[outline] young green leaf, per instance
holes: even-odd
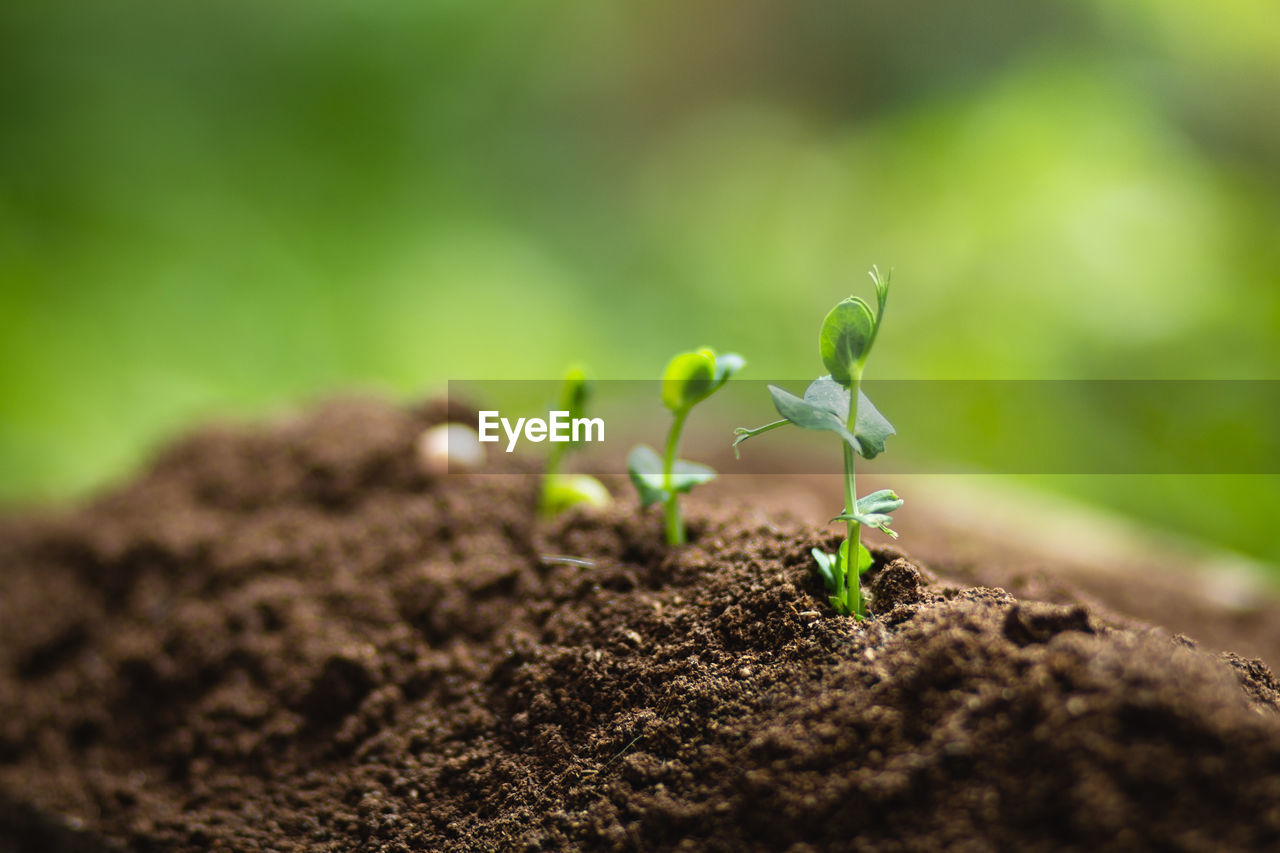
[[[716,356],[715,384],[713,391],[718,389],[733,375],[744,367],[745,361],[741,356],[735,353],[727,353]]]
[[[803,399],[771,384],[768,389],[778,413],[791,423],[809,430],[833,432],[839,436],[857,452],[862,453],[861,446],[854,434],[849,432],[844,419],[825,406],[810,400]]]
[[[903,505],[904,501],[892,489],[883,489],[859,498],[857,502],[858,511],[862,513],[890,513],[895,511]]]
[[[672,493],[677,494],[689,492],[693,487],[713,480],[717,474],[710,467],[686,460],[674,460],[672,465],[670,493],[664,486],[663,461],[653,449],[645,445],[638,445],[631,452],[628,458],[629,476],[640,494],[643,507],[667,500]]]
[[[858,575],[861,575],[870,569],[874,562],[874,558],[867,547],[860,542],[858,543],[858,558],[856,570]]]
[[[882,275],[877,266],[873,265],[868,274],[873,282],[876,291],[878,307],[876,318],[876,330],[879,328],[887,302],[890,282],[890,274]]]
[[[672,490],[677,493],[687,493],[696,485],[704,484],[715,479],[717,473],[708,466],[685,460],[675,460],[672,469]]]
[[[716,367],[715,355],[707,349],[677,355],[668,365],[664,372],[662,395],[664,404],[673,412],[685,411],[714,391]]]
[[[860,543],[857,547],[857,564],[853,572],[848,569],[849,539],[842,542],[836,554],[825,553],[816,548],[812,552],[829,595],[828,599],[833,608],[842,615],[855,615],[858,619],[866,616],[864,603],[859,592],[858,577],[864,573],[873,565],[874,559],[867,548]]]
[[[681,354],[673,358],[664,372],[663,387],[663,402],[673,412],[687,411],[694,405],[709,396],[725,384],[731,376],[746,364],[740,355],[729,353],[717,356],[709,347]]]
[[[828,592],[833,594],[836,589],[836,556],[823,551],[815,547],[811,552],[818,566],[819,573]]]
[[[899,535],[888,526],[892,521],[891,513],[903,505],[904,501],[891,490],[885,489],[857,499],[855,511],[851,513],[845,512],[834,517],[831,521],[854,521],[862,525],[879,529],[894,538]]]
[[[858,413],[854,435],[858,444],[850,446],[869,460],[884,451],[886,438],[896,433],[894,427],[889,423],[865,394],[860,389]],[[847,419],[850,391],[837,383],[828,376],[823,376],[811,383],[806,390],[802,402],[813,408],[832,413],[843,427]],[[734,430],[735,438],[733,445],[735,456],[740,456],[739,445],[748,439],[765,432],[796,423],[786,417],[754,429],[739,427]],[[830,419],[818,414],[817,419],[824,424],[831,423]],[[787,394],[789,406],[795,406],[794,395]],[[813,430],[826,427],[807,427]]]
[[[858,408],[855,431],[858,444],[853,448],[865,458],[870,459],[884,451],[886,439],[895,433],[895,429],[863,392],[858,390]],[[803,396],[807,402],[830,411],[843,421],[847,420],[852,395],[849,389],[842,386],[829,376],[822,376],[810,383]]]
[[[850,296],[839,303],[829,312],[823,323],[820,333],[820,351],[823,362],[834,380],[847,387],[860,374],[874,336],[876,321],[869,306],[860,297]]]
[[[851,397],[850,391],[840,386],[829,377],[823,376],[811,383],[802,399],[776,386],[767,386],[776,408],[786,421],[806,429],[832,432],[838,435],[864,458],[873,458],[884,450],[885,440],[896,431],[863,393],[859,391],[859,408],[854,433],[850,433],[846,425]],[[738,428],[735,446],[753,435],[781,426],[783,422],[776,422],[754,430]]]
[[[637,445],[628,455],[628,467],[629,475],[639,494],[642,506],[646,507],[652,504],[666,501],[669,496],[663,485],[664,478],[662,460],[652,448],[646,445]]]

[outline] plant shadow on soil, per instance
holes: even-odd
[[[413,445],[423,427],[467,414],[437,403],[406,411],[373,401],[342,401],[273,427],[206,430],[173,446],[138,480],[77,510],[0,521],[0,848],[20,850],[430,850],[1261,849],[1280,844],[1280,691],[1264,663],[1201,649],[1191,640],[1090,605],[1017,600],[1002,590],[942,580],[904,554],[882,549],[868,578],[873,618],[861,623],[832,615],[811,569],[810,547],[837,544],[839,532],[694,501],[687,548],[664,548],[657,513],[639,514],[629,494],[612,510],[536,519],[536,470],[516,463],[509,475],[434,478],[419,467]],[[586,559],[591,565],[543,560],[548,553]]]

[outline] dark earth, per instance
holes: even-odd
[[[861,623],[833,614],[813,573],[809,548],[837,546],[838,530],[752,509],[728,488],[690,503],[688,547],[662,547],[660,519],[622,492],[616,509],[546,521],[535,517],[536,469],[516,462],[510,475],[430,476],[419,463],[414,444],[423,427],[469,413],[437,403],[409,411],[373,401],[346,401],[271,427],[206,430],[169,448],[140,479],[75,510],[12,516],[0,523],[0,849],[16,851],[821,850],[1259,850],[1280,849],[1280,688],[1263,662],[1217,651],[1059,588],[1048,603],[940,576],[905,554],[881,548],[869,577],[872,618]]]

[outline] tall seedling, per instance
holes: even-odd
[[[891,513],[904,503],[892,490],[882,490],[857,499],[856,490],[855,454],[870,460],[884,450],[885,440],[896,431],[860,389],[865,365],[881,326],[889,290],[889,280],[873,267],[870,274],[876,290],[877,304],[875,311],[861,297],[851,296],[838,303],[825,317],[819,335],[819,352],[829,374],[812,381],[801,398],[775,386],[768,386],[775,407],[782,419],[755,429],[737,428],[734,448],[754,435],[791,424],[807,429],[836,433],[841,442],[844,470],[845,507],[833,520],[845,523],[846,537],[835,554],[814,548],[812,552],[831,604],[839,613],[862,619],[866,614],[859,578],[873,563],[871,555],[860,539],[863,526],[876,528],[896,538],[896,533],[890,529]]]

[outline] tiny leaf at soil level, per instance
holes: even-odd
[[[861,594],[859,576],[870,568],[874,559],[861,540],[862,527],[874,527],[895,538],[897,534],[891,530],[892,513],[904,503],[895,492],[886,489],[857,499],[854,460],[858,454],[869,460],[884,451],[886,439],[896,431],[860,389],[863,370],[882,323],[889,292],[889,279],[873,267],[870,273],[876,292],[876,312],[862,299],[853,295],[841,301],[826,315],[819,333],[819,353],[830,373],[811,382],[802,398],[771,384],[768,389],[781,420],[753,429],[735,428],[734,450],[748,438],[791,424],[810,430],[830,432],[841,437],[845,480],[845,507],[832,521],[844,521],[847,535],[835,555],[816,548],[811,551],[832,605],[841,614],[864,618],[866,611]],[[849,552],[856,554],[856,565],[850,566]]]
[[[814,547],[811,552],[818,566],[820,576],[824,581],[826,587],[829,592],[834,592],[836,585],[835,568],[834,566],[835,556]]]

